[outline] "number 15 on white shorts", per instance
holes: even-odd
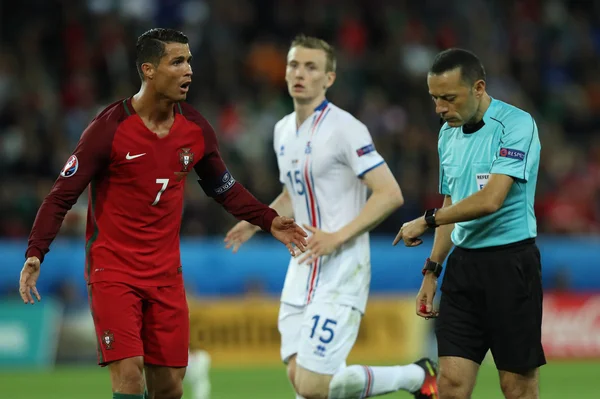
[[[310,371],[322,374],[334,374],[343,366],[357,338],[362,315],[359,311],[350,306],[328,303],[311,303],[305,307],[289,305],[282,302],[279,317],[279,328],[281,335],[281,350],[282,360],[286,363],[290,356],[297,354],[296,360],[297,364]]]

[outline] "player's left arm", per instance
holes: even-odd
[[[371,136],[367,128],[364,124],[358,122],[349,124],[348,129],[341,135],[343,139],[341,145],[341,161],[352,169],[355,175],[362,179],[364,184],[373,192],[357,217],[336,233],[341,244],[373,229],[393,212],[402,205],[404,201],[400,187],[386,163],[376,149]]]
[[[363,175],[362,180],[372,192],[364,207],[356,218],[337,232],[339,237],[340,243],[344,243],[360,235],[373,229],[389,216],[390,214],[403,205],[404,201],[400,187],[386,163],[383,163]]]
[[[244,187],[233,178],[220,155],[216,135],[211,125],[198,113],[194,111],[191,118],[202,128],[205,145],[205,152],[203,157],[194,167],[199,177],[199,183],[207,195],[216,201],[238,220],[244,220],[259,227],[263,230],[270,233],[277,239],[286,245],[292,256],[296,255],[295,247],[304,253],[306,242],[306,232],[296,225],[293,219],[280,217],[275,210],[264,204],[257,199]]]
[[[226,211],[239,220],[245,220],[267,232],[271,231],[272,222],[278,216],[277,212],[259,201],[242,185],[233,178],[220,154],[216,135],[211,125],[199,113],[195,112],[188,116],[202,128],[205,146],[205,152],[203,158],[193,167],[200,178],[198,182],[206,194],[224,207]]]
[[[449,207],[440,209],[435,213],[435,224],[443,225],[472,220],[494,213],[501,208],[512,186],[515,181],[527,182],[532,171],[533,159],[539,157],[540,148],[537,127],[532,117],[525,113],[522,117],[512,119],[505,128],[491,168],[489,181],[482,189]]]

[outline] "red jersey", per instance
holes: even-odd
[[[118,281],[147,286],[171,285],[181,281],[179,237],[183,208],[184,185],[187,174],[193,169],[198,174],[203,190],[237,218],[257,225],[266,231],[270,231],[272,221],[277,215],[275,211],[261,203],[230,175],[219,153],[217,140],[213,129],[203,116],[186,103],[177,103],[174,107],[175,119],[168,135],[160,138],[146,127],[131,105],[130,98],[110,105],[94,119],[83,133],[77,146],[39,210],[30,235],[26,256],[37,256],[41,261],[59,230],[65,215],[89,184],[89,200],[86,233],[86,261],[85,276],[88,283],[103,281]]]

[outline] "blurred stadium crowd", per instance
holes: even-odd
[[[299,32],[320,36],[335,45],[338,58],[338,79],[327,98],[354,114],[368,126],[380,152],[384,156],[404,191],[406,205],[376,231],[380,233],[395,233],[402,222],[412,219],[429,207],[441,204],[438,187],[437,135],[440,126],[426,87],[426,72],[436,52],[452,46],[466,47],[479,55],[487,69],[489,94],[530,111],[538,123],[543,148],[537,198],[537,212],[540,232],[568,234],[600,234],[600,10],[600,2],[548,0],[436,0],[420,1],[398,0],[86,0],[3,0],[0,22],[0,237],[26,238],[38,207],[89,121],[107,104],[135,93],[140,86],[134,63],[136,37],[151,27],[177,27],[189,37],[193,57],[194,79],[188,99],[216,128],[223,155],[233,175],[263,201],[270,202],[281,190],[271,141],[274,124],[293,108],[284,83],[285,59],[290,40]],[[233,223],[233,219],[206,197],[194,180],[189,178],[182,235],[222,235]],[[67,219],[61,234],[81,235],[88,196],[83,196]]]

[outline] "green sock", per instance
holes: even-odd
[[[113,393],[113,399],[144,399],[145,396],[142,394],[129,394],[117,393]]]

